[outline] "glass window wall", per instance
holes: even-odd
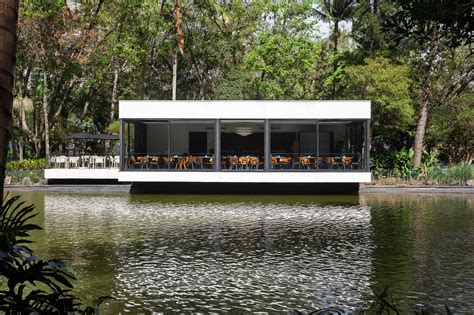
[[[319,155],[318,168],[324,170],[344,170],[361,169],[365,168],[364,145],[365,147],[365,122],[359,121],[319,121],[319,130],[318,134],[319,150]]]
[[[266,169],[272,171],[337,171],[366,170],[366,150],[367,122],[359,120],[348,121],[310,120],[291,121],[287,120],[270,120],[267,126],[264,120],[220,120],[220,134],[215,134],[216,120],[161,120],[159,121],[124,121],[122,132],[123,154],[122,164],[124,170],[149,170],[196,171],[216,170],[219,162],[220,169],[224,171],[262,171]],[[265,145],[265,127],[269,132],[267,147]],[[265,151],[268,155],[268,162],[265,166]]]
[[[221,120],[221,170],[244,171],[264,171],[264,120]]]
[[[213,169],[215,160],[214,153],[215,136],[214,131],[214,121],[190,121],[183,120],[179,121],[171,121],[171,168],[178,170],[204,170]]]
[[[283,121],[272,121],[270,127],[271,133],[270,140],[271,170],[308,170],[316,168],[317,152],[317,125],[315,121],[287,122]]]

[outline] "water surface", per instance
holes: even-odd
[[[374,293],[380,293],[387,285],[401,310],[415,310],[423,306],[442,311],[445,303],[457,312],[474,312],[474,197],[467,195],[368,194],[360,196],[135,196],[121,193],[97,194],[31,192],[23,194],[27,200],[36,204],[40,215],[36,219],[45,229],[34,234],[36,254],[43,258],[63,258],[77,270],[76,293],[88,302],[99,295],[113,295],[117,300],[107,303],[101,313],[109,314],[132,312],[242,312],[249,311],[285,312],[296,309],[306,311],[327,308],[354,310],[368,307],[374,299]]]

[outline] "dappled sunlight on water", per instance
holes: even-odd
[[[38,256],[49,258],[64,258],[79,271],[75,291],[88,302],[99,295],[110,294],[117,299],[104,306],[105,313],[167,311],[264,311],[313,310],[325,308],[352,310],[367,307],[377,294],[387,285],[402,309],[428,304],[442,310],[444,303],[461,312],[472,310],[474,300],[469,293],[473,288],[473,210],[471,196],[387,195],[337,196],[132,196],[121,194],[35,193],[27,196],[41,208],[38,221],[46,230],[34,234]]]

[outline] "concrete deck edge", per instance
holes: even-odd
[[[29,186],[17,185],[5,186],[5,190],[20,191],[34,191],[57,192],[122,192],[129,193],[130,189],[130,184],[117,184],[115,185],[35,185]],[[361,185],[358,193],[437,193],[445,193],[468,194],[474,195],[474,187],[448,186],[389,186]]]
[[[467,194],[474,194],[474,187],[468,186],[417,186],[395,185],[385,185],[381,186],[371,185],[361,185],[358,193],[444,193]]]
[[[130,189],[130,184],[118,184],[114,185],[35,185],[29,186],[17,185],[5,186],[5,190],[20,191],[33,191],[56,192],[76,192],[80,193],[85,192],[120,192],[129,193]]]

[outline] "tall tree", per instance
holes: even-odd
[[[14,70],[15,70],[16,46],[17,39],[16,35],[19,0],[0,0],[0,198],[0,202],[3,202],[4,184],[8,146],[11,134],[13,98]]]
[[[181,7],[180,0],[175,0],[174,11],[173,9],[174,25],[175,33],[177,44],[177,48],[173,48],[173,78],[172,87],[173,91],[172,95],[172,99],[176,101],[177,77],[177,70],[178,64],[177,66],[178,58],[177,51],[179,51],[180,55],[184,55],[184,35],[182,27],[183,22],[182,17]]]
[[[446,55],[449,50],[472,41],[472,0],[446,1],[438,0],[429,2],[394,0],[399,6],[399,12],[386,22],[385,27],[391,35],[392,39],[396,42],[399,48],[404,48],[411,52],[417,52],[418,78],[420,88],[418,114],[414,144],[414,153],[413,162],[415,167],[421,166],[421,162],[430,107],[436,100],[434,96],[435,82],[438,74],[442,72],[442,65]],[[470,66],[459,76],[463,81],[464,89],[473,79],[473,70]],[[452,84],[458,85],[457,81]]]
[[[351,19],[354,13],[357,4],[357,0],[323,0],[321,10],[315,10],[316,16],[323,20],[325,22],[333,24],[333,28],[330,40],[331,39],[334,43],[333,50],[334,55],[333,66],[333,73],[336,74],[338,67],[338,61],[336,56],[338,52],[338,42],[341,35],[340,30],[340,23]],[[336,80],[333,80],[332,97],[334,100],[336,92]]]

